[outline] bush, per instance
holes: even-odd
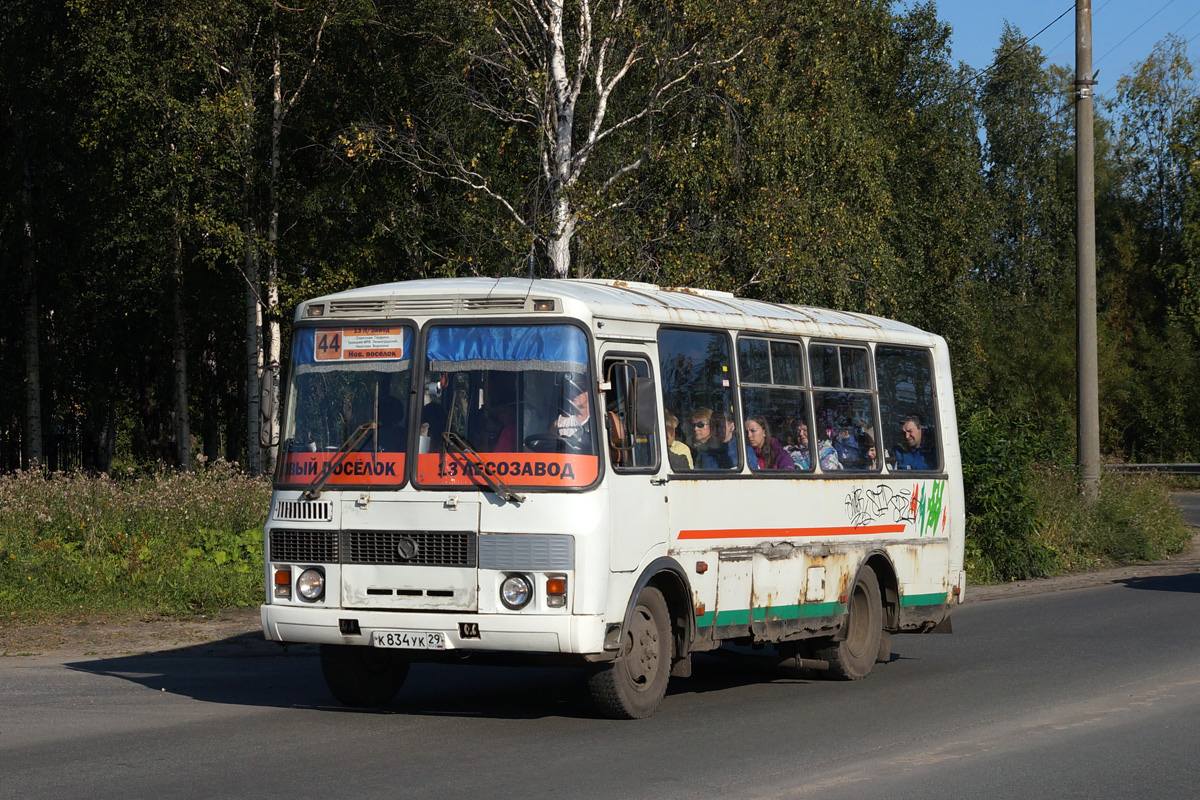
[[[258,604],[263,596],[262,526],[269,505],[270,487],[265,481],[252,479],[220,462],[191,472],[177,473],[161,469],[116,478],[26,471],[0,476],[0,608],[4,613],[88,611],[157,611],[169,613],[211,611],[222,607]]]
[[[1102,478],[1100,497],[1095,504],[1086,503],[1079,496],[1074,469],[1042,466],[1033,470],[1027,483],[1037,505],[1038,540],[1055,554],[1058,571],[1072,571],[1140,561],[1156,560],[1181,551],[1189,544],[1190,534],[1178,511],[1169,501],[1170,481],[1160,476],[1144,475],[1105,474]]]
[[[1038,502],[1025,485],[1030,466],[1041,452],[1040,426],[1026,417],[1002,419],[990,408],[984,407],[965,414],[960,424],[960,441],[966,497],[966,565],[970,580],[982,583],[1029,578],[1051,574],[1056,568],[1055,554],[1037,539]]]
[[[965,411],[959,426],[966,500],[966,564],[970,581],[984,583],[1027,579],[1124,563],[1159,559],[1185,549],[1191,537],[1180,515],[1167,496],[1172,482],[1159,476],[1104,474],[1099,501],[1087,504],[1078,491],[1076,470],[1060,463],[1073,460],[1074,448],[1051,435],[1043,422],[1018,413],[1004,418],[987,406]]]

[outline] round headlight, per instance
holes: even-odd
[[[504,605],[510,609],[518,610],[528,605],[533,595],[533,588],[529,579],[523,575],[511,575],[505,579],[500,588],[500,596]]]
[[[323,572],[318,569],[311,568],[303,571],[298,577],[296,583],[296,591],[301,599],[311,602],[319,600],[324,595],[324,584],[325,580]]]

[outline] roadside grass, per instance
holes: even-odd
[[[184,615],[210,613],[226,607],[253,607],[263,599],[262,524],[269,506],[270,483],[249,478],[221,461],[186,473],[145,468],[117,477],[35,472],[0,473],[0,623],[114,613],[126,615]],[[1100,500],[1090,507],[1078,496],[1073,469],[1045,466],[1019,468],[1015,462],[1000,458],[963,465],[968,482],[967,569],[972,583],[991,583],[1061,574],[1162,558],[1185,549],[1190,534],[1167,495],[1180,481],[1153,475],[1104,475]]]
[[[1190,534],[1178,510],[1171,503],[1168,495],[1174,485],[1170,478],[1152,475],[1131,475],[1109,474],[1102,477],[1100,499],[1092,506],[1079,498],[1074,470],[1059,468],[1039,468],[1032,473],[1031,487],[1037,508],[1038,534],[1040,541],[1056,553],[1060,571],[1071,571],[1160,559],[1182,551],[1190,541]]]
[[[1022,498],[1021,525],[1011,527],[1004,542],[990,542],[990,547],[979,546],[986,533],[977,530],[979,519],[968,519],[968,573],[974,583],[992,583],[1056,575],[1161,559],[1185,550],[1192,537],[1177,508],[1170,502],[1169,493],[1179,485],[1167,476],[1106,473],[1102,476],[1100,498],[1092,505],[1079,495],[1075,470],[1066,467],[1035,465],[1012,494]],[[1004,558],[1006,553],[1020,551],[1020,559]],[[977,526],[972,537],[972,522]]]
[[[77,474],[21,472],[0,475],[0,618],[15,621],[96,613],[156,613],[178,615],[212,612],[224,607],[257,605],[263,598],[262,526],[269,504],[270,488],[268,482],[249,478],[221,461],[184,474],[160,468],[118,478]]]

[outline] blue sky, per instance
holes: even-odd
[[[936,0],[938,16],[952,27],[952,56],[978,70],[991,64],[1005,21],[1011,22],[1027,38],[1053,23],[1032,42],[1041,47],[1049,62],[1071,66],[1074,62],[1074,7],[1068,0]],[[1200,4],[1195,0],[1092,0],[1093,34],[1093,67],[1100,70],[1098,92],[1104,94],[1112,89],[1118,78],[1133,71],[1131,65],[1148,57],[1156,43],[1173,32],[1188,43],[1188,52],[1193,64],[1200,65]],[[913,0],[902,0],[900,7],[913,6]],[[1062,12],[1068,12],[1057,22],[1053,22]]]

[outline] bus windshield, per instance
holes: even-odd
[[[300,328],[295,331],[288,408],[281,447],[278,483],[302,488],[322,481],[333,486],[399,485],[404,479],[412,369],[413,331],[402,325],[358,325],[332,328]]]
[[[582,330],[572,325],[441,325],[431,328],[427,341],[415,482],[423,486],[480,485],[480,470],[508,485],[531,487],[579,487],[591,485],[599,475],[587,340]],[[477,456],[468,459],[456,446],[446,447],[448,434],[461,440]]]

